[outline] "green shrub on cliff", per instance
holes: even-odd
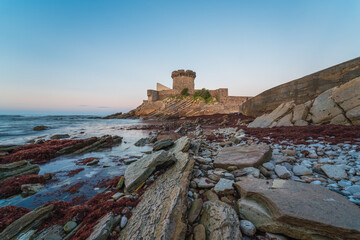
[[[184,96],[189,96],[188,89],[189,88],[185,88],[181,91],[181,95]]]
[[[195,92],[193,96],[194,100],[201,99],[207,103],[211,102],[213,100],[211,95],[209,91],[210,90],[208,90],[204,88],[200,90]]]

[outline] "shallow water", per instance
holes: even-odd
[[[52,173],[56,173],[53,181],[46,184],[44,188],[35,195],[24,198],[19,195],[9,199],[4,199],[0,200],[0,207],[10,205],[20,206],[32,209],[42,205],[47,202],[61,200],[66,201],[70,201],[75,197],[80,197],[84,200],[90,198],[103,190],[97,187],[98,183],[104,180],[118,176],[123,174],[126,167],[120,160],[124,158],[141,157],[144,151],[152,150],[150,146],[138,147],[133,145],[138,139],[148,136],[148,131],[138,130],[126,130],[126,128],[136,125],[140,125],[145,124],[138,120],[116,119],[89,119],[88,116],[48,116],[32,117],[10,116],[0,116],[0,145],[13,144],[24,144],[33,139],[49,139],[52,134],[68,134],[73,138],[87,138],[95,136],[100,136],[108,134],[122,136],[123,140],[121,144],[101,152],[93,152],[79,155],[61,156],[52,160],[48,163],[40,165],[40,170],[39,174]],[[99,165],[95,166],[76,165],[77,160],[91,157],[95,157],[100,159]],[[81,182],[85,183],[74,195],[64,191],[65,189]],[[44,125],[51,127],[47,130],[41,131],[33,131],[33,126]],[[72,177],[67,176],[68,171],[80,168],[85,169]]]

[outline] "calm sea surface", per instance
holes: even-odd
[[[36,194],[30,197],[24,198],[19,195],[9,199],[4,199],[0,200],[0,207],[10,205],[22,206],[33,209],[49,201],[58,201],[56,200],[70,201],[75,197],[90,199],[103,189],[97,187],[98,183],[106,179],[112,178],[123,174],[126,167],[119,160],[125,158],[133,158],[142,156],[144,151],[152,150],[150,146],[140,147],[133,146],[138,139],[148,136],[148,131],[136,130],[126,130],[131,126],[145,124],[138,120],[116,119],[90,119],[89,116],[78,116],[74,115],[66,116],[38,116],[0,115],[0,145],[8,145],[13,144],[20,145],[25,144],[33,140],[44,139],[48,139],[55,134],[69,134],[71,139],[76,139],[87,138],[95,136],[99,137],[107,134],[116,135],[123,137],[123,142],[119,145],[101,152],[94,152],[81,155],[71,156],[61,156],[52,160],[48,163],[40,165],[40,174],[51,173],[55,173],[55,181],[45,185],[43,189]],[[95,157],[100,158],[100,162],[98,166],[90,166],[76,165],[75,162],[82,158]],[[74,195],[62,190],[72,186],[77,183],[84,184]],[[72,177],[67,176],[68,170],[73,170],[79,168],[85,168],[84,170]],[[49,126],[49,130],[39,131],[34,131],[33,128],[39,125]]]

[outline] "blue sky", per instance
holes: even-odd
[[[322,69],[360,56],[360,1],[307,0],[291,1],[210,1],[145,1],[39,0],[0,0],[0,113],[108,113],[128,110],[137,106],[146,98],[146,89],[155,88],[157,81],[172,87],[171,72],[178,69],[191,69],[197,72],[196,87],[212,89],[227,87],[231,95],[253,96],[267,89]]]

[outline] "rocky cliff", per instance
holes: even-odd
[[[294,101],[295,104],[301,104],[313,99],[323,92],[331,88],[338,86],[347,82],[350,80],[360,76],[360,57],[331,67],[326,69],[275,87],[265,91],[244,103],[240,107],[240,112],[246,115],[256,117],[273,110],[283,103]]]
[[[200,100],[193,100],[190,96],[182,99],[172,98],[168,98],[160,101],[152,102],[145,102],[135,109],[133,112],[134,117],[157,118],[175,117],[192,116],[206,115],[219,114],[224,114],[237,113],[238,111],[239,102],[238,99],[236,101],[216,102],[205,103],[204,101]],[[247,98],[244,97],[243,101],[246,101]]]

